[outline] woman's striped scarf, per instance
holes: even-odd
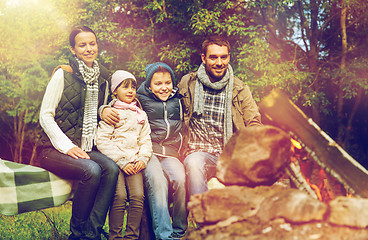
[[[87,87],[84,110],[83,123],[81,145],[81,149],[87,152],[91,151],[95,141],[96,137],[97,124],[98,100],[98,79],[100,74],[100,70],[97,61],[94,61],[92,68],[87,67],[84,62],[77,58],[76,59],[79,66],[79,70]]]

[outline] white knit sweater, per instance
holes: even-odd
[[[55,112],[57,107],[59,103],[63,92],[64,86],[64,71],[60,68],[55,72],[47,86],[42,102],[39,119],[41,127],[42,127],[49,138],[53,146],[59,151],[66,154],[70,149],[76,146],[62,131],[55,121]]]

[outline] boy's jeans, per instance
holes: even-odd
[[[195,152],[190,154],[185,158],[184,163],[187,177],[186,182],[187,180],[188,194],[190,196],[196,194],[202,193],[208,191],[207,181],[211,178],[216,176],[216,167],[218,156],[209,153],[203,152]]]
[[[144,171],[145,182],[152,220],[153,229],[156,237],[156,239],[170,239],[183,237],[187,228],[186,192],[185,185],[185,172],[183,164],[176,158],[159,158],[154,154],[148,163]],[[169,205],[169,199],[173,201],[172,218],[172,222],[170,218]]]

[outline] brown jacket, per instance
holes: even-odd
[[[256,104],[253,98],[248,86],[238,78],[234,77],[233,93],[232,106],[232,112],[233,130],[234,132],[238,131],[242,128],[246,127],[261,126],[261,117]],[[182,78],[178,85],[179,91],[179,95],[181,99],[183,108],[184,118],[183,135],[186,141],[188,136],[189,120],[191,119],[193,111],[193,101],[196,78],[196,72],[192,72],[182,77]],[[187,141],[184,142],[186,145]],[[184,147],[185,150],[185,144]]]

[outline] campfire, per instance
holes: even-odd
[[[298,171],[302,173],[301,183],[305,180],[321,201],[328,201],[337,196],[345,196],[368,197],[368,188],[366,183],[368,182],[368,171],[362,166],[346,152],[315,123],[309,118],[280,91],[276,89],[269,95],[263,99],[259,106],[264,117],[264,121],[274,126],[282,129],[290,135],[293,144],[291,159]]]
[[[291,161],[290,165],[286,170],[287,174],[290,178],[292,186],[305,191],[310,194],[314,198],[324,202],[328,202],[334,198],[334,196],[343,196],[347,195],[351,196],[351,194],[348,194],[343,184],[337,181],[330,176],[324,171],[322,167],[315,163],[308,152],[303,148],[299,142],[291,138],[292,145],[291,152]]]
[[[314,122],[309,119],[285,96],[277,90],[259,104],[262,114],[273,124],[258,128],[244,129],[232,137],[219,158],[217,168],[217,179],[227,187],[219,189],[213,189],[208,192],[192,196],[188,205],[191,219],[196,222],[199,227],[194,231],[189,232],[186,239],[300,239],[368,239],[368,198],[368,172],[353,159],[331,139]]]

